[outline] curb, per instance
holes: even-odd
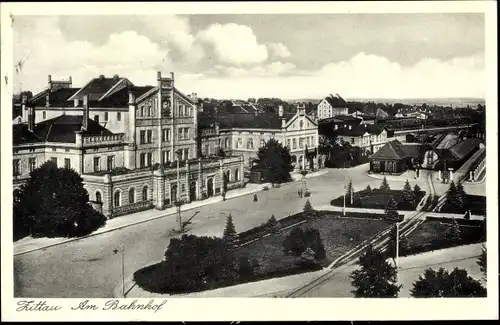
[[[47,245],[40,247],[33,248],[29,249],[19,252],[13,254],[13,256],[18,256],[33,252],[39,250],[45,249],[64,244],[84,239],[117,230],[151,221],[166,217],[171,216],[176,214],[176,211],[171,213],[161,214],[161,215],[146,219],[134,222],[128,224],[105,230],[99,232],[99,231],[80,237],[67,239],[60,242]],[[262,187],[260,187],[248,192],[236,194],[230,197],[226,197],[226,201],[232,199],[262,191]],[[188,211],[205,206],[223,201],[222,197],[216,196],[217,200],[208,203],[186,208],[185,210],[181,210],[181,212]],[[284,185],[289,185],[295,182],[297,182],[300,180],[296,180]],[[311,176],[311,178],[323,175],[324,174],[319,175]],[[258,184],[263,186],[265,184]],[[324,173],[325,175],[328,171]]]

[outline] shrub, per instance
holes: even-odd
[[[304,197],[310,197],[311,196],[311,192],[308,190],[307,189],[304,193]]]
[[[293,229],[290,233],[285,239],[282,244],[285,254],[288,254],[299,257],[307,248],[311,248],[315,254],[315,258],[319,260],[326,258],[326,252],[321,240],[320,235],[318,230],[313,228],[309,228],[304,231],[299,227]]]
[[[273,214],[267,223],[267,227],[268,227],[270,232],[274,234],[276,234],[280,232],[280,226]]]
[[[237,272],[234,261],[234,256],[225,247],[225,242],[223,239],[214,237],[198,237],[194,235],[184,235],[180,238],[172,238],[165,254],[165,261],[161,263],[162,273],[159,283],[154,284],[156,288],[160,288],[164,292],[177,293],[204,290],[212,283],[218,281],[235,279],[237,276]],[[136,272],[135,279],[141,281]],[[140,285],[144,284],[144,281],[137,283]]]
[[[415,196],[419,196],[419,195],[422,191],[418,184],[415,184],[413,191],[415,195]]]
[[[263,189],[263,191],[268,191],[269,189],[269,187],[268,186],[264,186]]]
[[[238,266],[239,276],[243,278],[244,278],[252,276],[254,273],[253,268],[250,262],[246,256],[243,256],[239,258],[239,268]]]
[[[372,190],[370,186],[371,185],[367,185],[366,189],[364,190],[367,192],[371,192]]]

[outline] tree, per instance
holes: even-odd
[[[60,168],[49,160],[31,173],[29,178],[16,199],[19,201],[14,210],[14,218],[26,226],[33,237],[76,237],[86,235],[103,226],[106,222],[106,218],[89,205],[89,196],[83,185],[81,176],[72,169]]]
[[[461,200],[464,207],[464,210],[467,205],[467,195],[462,184],[459,181],[456,187],[457,192],[457,196],[460,197]]]
[[[465,212],[464,205],[464,203],[462,199],[462,195],[459,192],[453,180],[450,184],[449,188],[446,195],[446,201],[442,209],[442,211],[450,212],[454,212],[461,213]]]
[[[303,211],[306,216],[313,216],[315,212],[315,211],[312,206],[309,200],[310,199],[308,199],[305,204],[303,210]]]
[[[401,205],[405,208],[413,209],[416,205],[416,198],[414,193],[407,179],[402,192],[402,200]]]
[[[275,139],[271,139],[265,143],[263,147],[259,148],[258,153],[258,161],[259,167],[263,169],[265,177],[273,183],[280,183],[290,181],[291,179],[290,173],[293,169],[290,153],[289,149],[285,147]]]
[[[389,191],[390,189],[390,187],[386,178],[387,177],[384,177],[380,187],[380,190],[385,191]]]
[[[371,189],[370,185],[367,185],[366,189],[365,190],[365,191],[370,192],[373,190]]]
[[[486,297],[486,289],[482,286],[480,282],[470,277],[465,269],[460,269],[455,267],[451,273],[442,268],[437,271],[430,269],[425,270],[423,276],[421,274],[418,279],[413,285],[413,287],[410,291],[412,297],[424,298],[433,297]]]
[[[487,272],[487,262],[486,247],[487,246],[483,245],[481,254],[478,259],[477,262],[478,266],[479,266],[481,271],[484,275],[485,279],[486,278]]]
[[[415,184],[413,191],[416,197],[418,197],[418,196],[422,191],[419,185],[417,184]]]
[[[231,214],[229,214],[227,218],[226,225],[225,229],[223,233],[223,239],[225,244],[225,248],[229,251],[234,251],[237,247],[238,238],[237,235],[233,222]]]
[[[449,240],[456,244],[461,238],[461,234],[460,227],[458,223],[454,218],[446,230],[446,232],[445,237]]]
[[[377,298],[396,298],[402,286],[397,284],[397,271],[396,267],[387,262],[381,252],[369,245],[365,252],[359,257],[358,263],[360,268],[352,272],[350,276],[352,285],[355,289],[351,291],[355,297]]]
[[[348,184],[346,188],[346,194],[345,192],[346,198],[346,204],[349,204],[354,201],[354,191],[352,181],[352,179],[350,179]]]
[[[391,196],[387,202],[385,208],[385,215],[387,219],[392,220],[396,220],[398,217],[397,204],[393,197]]]

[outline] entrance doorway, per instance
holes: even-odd
[[[189,189],[189,195],[190,201],[194,201],[198,198],[196,196],[197,190],[197,182],[195,181],[191,181]]]
[[[171,185],[171,202],[172,204],[176,202],[177,200],[177,186],[178,185],[175,184]]]
[[[214,187],[213,178],[208,178],[207,183],[207,195],[208,197],[212,197],[214,194]]]

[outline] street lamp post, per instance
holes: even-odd
[[[344,189],[343,200],[343,207],[342,212],[344,217],[345,216],[346,200],[345,195],[346,197],[346,192],[347,188],[345,187],[344,186],[345,191]]]
[[[397,222],[396,225],[396,247],[395,258],[396,274],[396,278],[399,283],[399,222]]]
[[[115,254],[120,253],[121,253],[121,266],[122,284],[122,294],[125,299],[125,281],[124,274],[125,276],[124,267],[124,246],[122,243],[121,248],[122,249],[114,249],[113,251]]]

